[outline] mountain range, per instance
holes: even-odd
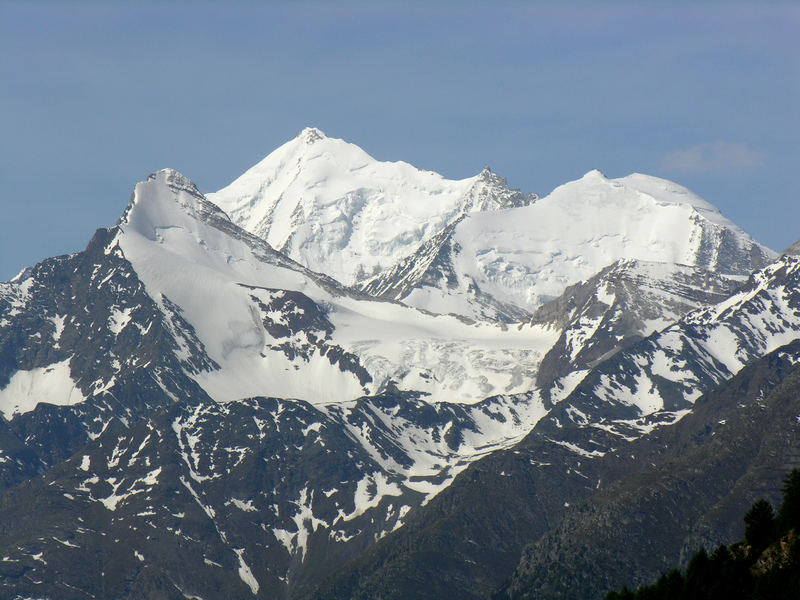
[[[46,259],[0,287],[0,590],[8,598],[590,598],[650,580],[697,549],[742,537],[736,519],[759,494],[777,499],[784,472],[799,465],[797,371],[800,354],[800,259],[792,248],[780,255],[758,243],[706,201],[675,183],[638,173],[612,180],[596,170],[543,196],[514,189],[488,167],[474,177],[455,182],[404,163],[378,162],[358,147],[309,127],[220,191],[203,195],[187,176],[166,168],[138,184],[115,226],[98,230],[83,252]]]

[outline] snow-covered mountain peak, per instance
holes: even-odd
[[[467,193],[463,207],[463,213],[491,211],[524,206],[531,204],[538,199],[538,195],[524,193],[517,189],[510,188],[505,178],[497,175],[487,165],[478,176],[474,178],[474,183]]]
[[[263,193],[271,186],[288,186],[297,176],[302,176],[302,183],[309,189],[335,184],[338,176],[365,168],[377,161],[359,147],[340,139],[327,137],[320,129],[310,127],[304,129],[295,137],[273,151],[225,188],[214,194],[214,200],[230,213],[240,215],[244,212],[255,219],[265,211],[267,206],[259,206],[272,199],[271,195]],[[246,195],[248,202],[243,202]]]
[[[620,178],[610,179],[596,169],[589,172],[579,179],[559,186],[545,199],[548,203],[553,202],[563,204],[563,210],[577,214],[589,210],[613,208],[607,211],[609,217],[613,218],[616,211],[624,211],[643,215],[649,212],[653,214],[657,212],[673,214],[681,220],[700,218],[721,227],[734,231],[738,236],[747,237],[741,229],[722,215],[719,209],[686,188],[674,182],[657,177],[638,173],[634,173]]]
[[[282,145],[228,186],[207,197],[217,204],[240,226],[307,267],[326,273],[348,285],[362,281],[406,257],[466,212],[488,210],[529,204],[533,197],[508,188],[504,180],[487,169],[478,176],[460,180],[449,180],[434,172],[419,169],[405,162],[384,162],[376,160],[359,147],[339,139],[327,137],[317,129],[305,129],[298,137]]]
[[[135,231],[150,240],[157,240],[162,230],[174,227],[184,227],[191,230],[196,229],[196,223],[230,223],[228,216],[214,204],[205,199],[192,181],[174,169],[163,169],[148,176],[146,180],[136,185],[130,202],[118,223],[124,231]]]
[[[477,176],[477,181],[489,182],[495,179],[497,176],[487,164]]]
[[[154,182],[163,184],[175,191],[185,191],[193,195],[198,197],[202,196],[194,183],[187,177],[175,169],[166,168],[159,171],[152,173],[146,178],[146,182]]]
[[[588,179],[586,180],[596,179],[607,180],[607,178],[603,172],[596,168],[587,172],[581,179]]]
[[[556,188],[550,195],[516,208],[470,213],[395,267],[372,279],[363,289],[437,313],[450,312],[477,319],[516,320],[562,294],[568,286],[587,279],[605,267],[622,259],[698,267],[720,275],[743,276],[773,260],[776,253],[762,246],[721,215],[717,209],[682,187],[658,178],[637,174],[611,180],[595,169],[579,179]]]

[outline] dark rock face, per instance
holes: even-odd
[[[65,598],[97,594],[118,598],[138,598],[149,589],[161,589],[165,581],[182,594],[277,598],[327,572],[374,541],[381,532],[392,529],[407,496],[342,427],[306,403],[264,398],[222,405],[205,402],[167,407],[131,428],[118,432],[106,432],[76,455],[41,477],[7,492],[0,503],[4,524],[0,545],[9,552],[6,562],[16,566],[0,583],[8,596],[33,590],[39,595]],[[75,569],[75,564],[92,565],[86,569]],[[378,520],[372,503],[382,514]]]
[[[587,281],[568,287],[561,297],[539,308],[533,316],[531,322],[551,325],[563,330],[559,338],[543,359],[537,375],[537,383],[549,396],[560,380],[576,370],[589,369],[691,311],[723,300],[743,284],[741,280],[696,267],[670,266],[634,261],[622,261],[610,266]]]
[[[162,311],[148,295],[127,261],[113,247],[114,229],[98,231],[85,251],[75,255],[51,259],[23,272],[18,279],[25,294],[0,297],[0,377],[7,385],[14,372],[45,368],[67,360],[70,377],[86,401],[72,405],[41,404],[2,423],[7,437],[2,452],[22,453],[21,459],[0,463],[3,481],[12,485],[68,457],[90,439],[106,429],[137,421],[153,410],[174,403],[176,398],[206,398],[205,394],[187,374],[215,368],[177,308],[164,297]],[[188,350],[185,354],[179,352],[181,346]]]
[[[784,251],[784,254],[793,255],[800,255],[800,240],[798,240],[798,241],[794,243],[788,248]]]
[[[152,592],[268,598],[301,596],[396,529],[410,509],[418,507],[426,495],[404,486],[405,480],[385,464],[413,467],[412,447],[398,447],[397,432],[381,423],[390,414],[435,431],[446,430],[438,440],[457,449],[461,433],[474,425],[466,407],[453,406],[440,411],[411,395],[391,394],[331,410],[320,410],[302,401],[260,398],[220,405],[207,401],[169,405],[128,428],[108,429],[70,459],[6,493],[0,500],[0,547],[4,549],[6,571],[0,586],[9,595],[28,593],[68,598],[91,594],[120,598],[138,598]],[[446,470],[436,476],[416,476],[417,483],[434,483],[451,476]],[[352,431],[364,431],[371,444],[367,450]],[[74,564],[92,565],[78,570]]]
[[[281,350],[290,361],[299,356],[309,356],[315,348],[334,365],[338,365],[343,372],[355,373],[362,385],[372,381],[372,377],[361,364],[358,357],[335,344],[331,340],[334,327],[327,318],[323,309],[306,296],[298,292],[286,290],[262,290],[268,293],[267,299],[254,295],[250,297],[261,309],[261,320],[266,331],[277,340],[287,340],[270,347]],[[299,336],[303,341],[296,341]]]
[[[554,598],[601,597],[610,589],[637,586],[686,561],[700,547],[711,548],[740,539],[744,529],[740,516],[761,496],[778,505],[781,481],[788,472],[800,464],[800,438],[797,434],[797,416],[800,412],[800,370],[796,367],[800,349],[796,341],[745,368],[739,375],[698,401],[695,410],[676,425],[630,445],[623,453],[617,450],[611,458],[615,472],[633,470],[568,512],[558,525],[525,550],[520,564],[497,598]],[[653,467],[644,471],[640,463],[652,461]]]

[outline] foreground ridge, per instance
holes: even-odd
[[[783,488],[783,499],[776,519],[773,515],[773,509],[766,500],[758,500],[744,516],[746,526],[745,539],[731,546],[719,545],[710,555],[702,548],[691,558],[684,574],[676,568],[661,576],[656,584],[639,587],[634,593],[625,588],[620,592],[608,592],[605,600],[631,600],[642,598],[655,600],[698,596],[747,599],[764,598],[794,598],[800,583],[800,544],[797,533],[800,523],[800,470],[796,469],[788,475]]]

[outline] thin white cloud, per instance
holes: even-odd
[[[762,164],[762,157],[761,153],[751,148],[747,144],[740,142],[717,141],[715,142],[699,144],[689,148],[674,151],[666,155],[662,161],[662,167],[668,170],[689,173],[729,172],[738,170],[754,168]]]

